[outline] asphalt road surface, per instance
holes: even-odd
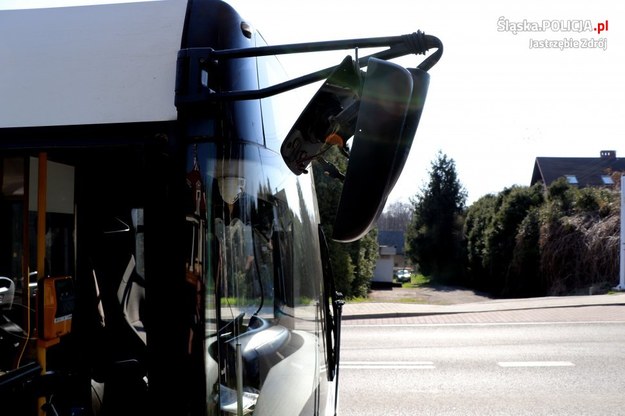
[[[422,324],[373,324],[343,325],[342,337],[340,383],[340,416],[385,415],[422,415],[465,416],[469,415],[594,416],[625,415],[625,321],[619,322],[538,322]]]

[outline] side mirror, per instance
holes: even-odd
[[[383,209],[387,199],[402,171],[409,153],[416,132],[423,108],[429,84],[429,74],[421,69],[407,69],[386,61],[370,58],[364,84],[354,137],[342,193],[333,230],[333,239],[342,242],[350,242],[361,238],[372,228]]]
[[[422,69],[408,69],[381,59],[369,57],[367,73],[362,73],[348,56],[327,79],[297,120],[281,147],[281,153],[288,167],[297,175],[305,173],[310,162],[323,154],[326,148],[333,145],[345,146],[346,140],[354,136],[335,222],[332,239],[341,242],[350,242],[360,238],[369,231],[382,211],[388,197],[400,175],[409,153],[422,111],[429,82],[429,75]]]

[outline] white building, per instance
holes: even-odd
[[[390,285],[392,284],[393,274],[394,260],[396,253],[396,248],[391,246],[387,246],[379,245],[379,256],[376,265],[372,282],[375,284]]]

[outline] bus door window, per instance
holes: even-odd
[[[27,336],[26,310],[27,300],[25,294],[29,292],[23,290],[24,284],[21,253],[23,244],[24,190],[24,181],[25,161],[23,157],[0,158],[0,276],[0,374],[13,369],[17,367],[21,348]]]

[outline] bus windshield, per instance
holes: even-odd
[[[312,234],[311,222],[316,216],[316,207],[307,203],[295,177],[284,173],[283,163],[277,154],[254,144],[195,143],[189,146],[187,180],[188,199],[186,221],[188,241],[186,266],[187,282],[198,291],[198,306],[204,304],[204,311],[194,310],[198,324],[196,331],[205,337],[192,337],[190,350],[203,350],[205,367],[207,407],[210,415],[237,411],[238,401],[250,412],[258,406],[276,406],[276,395],[272,393],[270,402],[263,401],[262,389],[291,389],[280,380],[285,362],[304,352],[303,347],[315,354],[319,343],[320,293],[319,283],[303,277],[320,271],[319,257],[315,253],[318,236]],[[311,393],[309,388],[302,390],[302,407]],[[305,372],[315,371],[314,361],[299,370]]]

